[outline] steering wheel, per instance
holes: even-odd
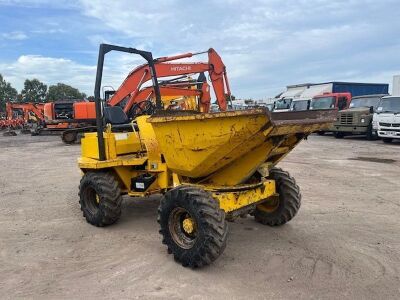
[[[151,100],[145,100],[136,103],[133,105],[129,112],[129,117],[132,119],[134,119],[139,116],[144,115],[150,115],[154,113],[156,107],[155,106]]]

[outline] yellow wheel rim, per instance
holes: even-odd
[[[100,198],[96,193],[96,203],[99,204],[100,202]]]

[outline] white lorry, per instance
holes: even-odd
[[[378,136],[386,143],[391,143],[395,139],[400,139],[400,95],[398,96],[387,96],[383,97],[379,103],[375,113],[373,117],[373,128],[377,130]]]

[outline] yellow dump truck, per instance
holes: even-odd
[[[266,108],[206,113],[191,111],[163,111],[160,106],[161,99],[157,89],[157,75],[152,73],[158,111],[150,116],[141,116],[129,124],[114,124],[113,119],[123,123],[122,110],[117,107],[101,108],[100,91],[104,53],[114,50],[141,54],[152,68],[153,60],[151,53],[129,48],[101,44],[95,91],[97,115],[97,133],[86,133],[82,141],[82,155],[79,159],[79,166],[83,174],[80,185],[80,204],[86,221],[96,226],[106,226],[114,223],[120,218],[122,195],[145,197],[154,194],[162,194],[158,214],[158,221],[163,242],[174,258],[184,266],[195,268],[210,264],[223,252],[226,244],[228,228],[227,221],[249,213],[260,223],[272,226],[282,225],[291,220],[299,210],[301,202],[300,190],[295,181],[289,174],[276,166],[299,142],[315,131],[326,129],[334,120],[336,113],[330,110],[297,112],[271,113]]]

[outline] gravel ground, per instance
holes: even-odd
[[[80,173],[76,163],[80,150],[79,145],[64,146],[58,137],[35,137],[20,135],[14,137],[0,137],[0,298],[27,298],[53,299],[58,298],[109,298],[230,299],[292,298],[303,299],[400,299],[400,143],[384,144],[380,141],[367,142],[362,138],[349,138],[337,140],[330,136],[312,136],[296,148],[280,165],[294,176],[302,190],[303,199],[301,211],[290,223],[278,228],[265,227],[257,223],[250,217],[231,223],[227,247],[222,256],[211,266],[195,271],[183,268],[175,262],[161,243],[156,220],[156,209],[160,198],[140,199],[124,198],[122,217],[118,223],[107,228],[96,228],[86,223],[79,208],[77,195]]]

